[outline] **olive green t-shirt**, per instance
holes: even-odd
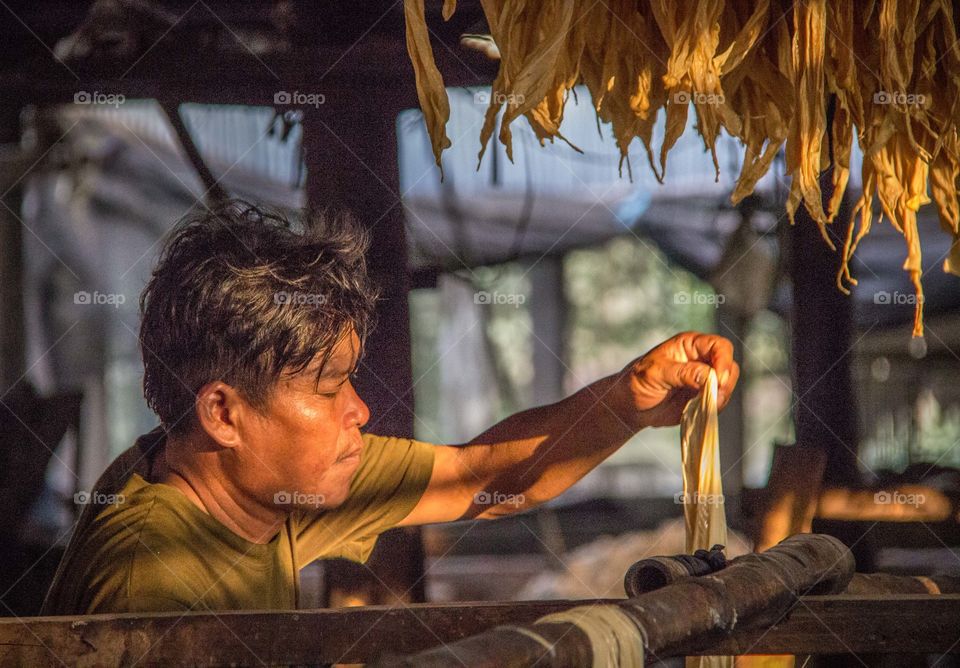
[[[365,448],[345,502],[337,508],[312,512],[297,511],[291,514],[278,533],[266,544],[253,543],[237,535],[203,511],[172,486],[149,482],[133,471],[118,490],[97,490],[98,499],[115,492],[86,524],[81,523],[66,552],[42,611],[46,615],[90,614],[112,612],[261,609],[293,609],[298,607],[300,569],[317,559],[339,557],[363,563],[368,558],[379,534],[397,524],[412,511],[427,487],[433,466],[434,446],[409,439],[364,435]]]

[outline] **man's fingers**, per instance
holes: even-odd
[[[733,390],[739,377],[739,365],[735,362],[733,344],[726,338],[718,335],[706,334],[695,334],[689,338],[688,353],[689,357],[706,363],[713,367],[717,372],[720,394],[729,397]]]
[[[710,366],[701,362],[672,363],[664,370],[664,378],[673,388],[681,388],[686,387],[697,391],[701,390],[708,376],[710,370]]]

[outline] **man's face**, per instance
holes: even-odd
[[[369,411],[352,386],[350,374],[356,366],[360,339],[351,331],[349,336],[343,337],[334,349],[317,383],[318,359],[297,376],[282,378],[276,385],[269,398],[263,415],[254,414],[244,423],[243,446],[236,454],[234,475],[243,480],[242,484],[262,502],[290,510],[297,508],[308,510],[339,505],[346,499],[352,477],[360,463],[363,445],[359,429],[369,420]]]

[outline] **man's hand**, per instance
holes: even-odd
[[[718,403],[721,410],[726,404],[739,378],[739,367],[733,358],[733,347],[730,341],[720,336],[693,332],[683,332],[660,344],[641,357],[628,364],[617,378],[624,391],[627,414],[623,418],[634,428],[671,426],[679,424],[682,411],[687,402],[697,394],[705,383],[710,368],[715,369],[719,382]]]

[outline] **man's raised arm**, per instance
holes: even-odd
[[[739,378],[739,367],[733,359],[733,347],[727,339],[714,335],[688,332],[676,335],[627,365],[622,371],[599,380],[557,403],[523,411],[502,421],[462,446],[438,446],[430,482],[420,502],[400,525],[416,525],[475,518],[494,518],[531,508],[558,496],[645,427],[678,425],[683,407],[702,387],[710,368],[715,369],[720,382],[719,405],[724,407]]]

